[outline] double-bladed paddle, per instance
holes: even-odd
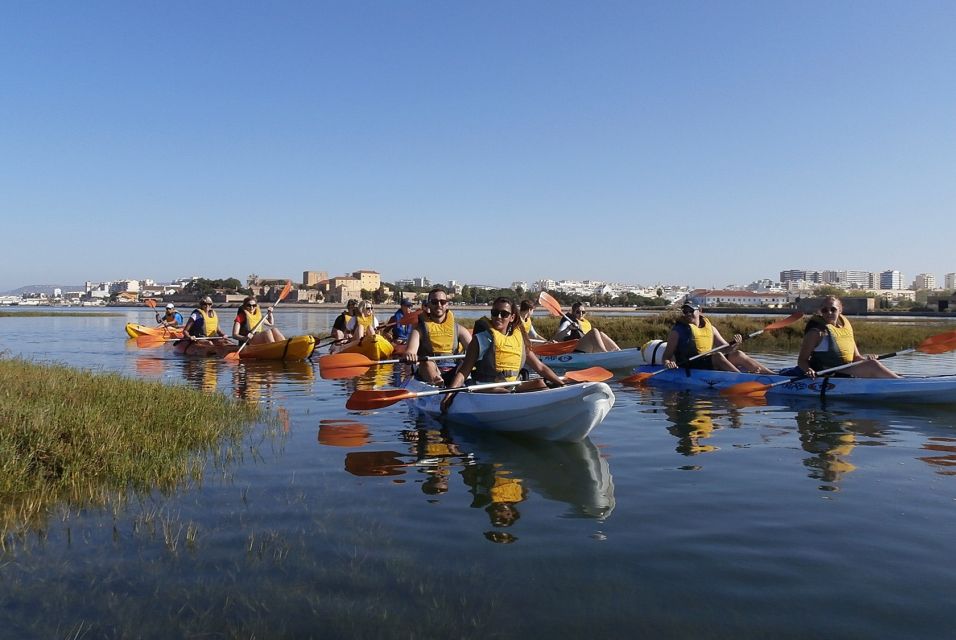
[[[444,388],[418,392],[412,392],[405,389],[361,390],[355,391],[349,398],[345,407],[350,410],[372,410],[389,406],[403,400],[442,394],[465,392],[472,392],[520,385],[525,381],[517,380],[515,381],[478,384],[466,387]],[[562,379],[578,382],[600,382],[613,377],[613,373],[600,367],[593,367],[577,371],[568,372]]]
[[[917,352],[932,354],[939,354],[956,350],[956,329],[928,337],[915,347],[880,355],[872,359],[879,360],[883,360],[897,356]],[[720,394],[731,396],[738,395],[761,396],[772,388],[804,379],[807,376],[796,376],[782,381],[766,384],[754,381],[742,382],[723,389]],[[822,377],[832,373],[853,367],[871,359],[864,359],[815,372],[815,377]]]
[[[744,340],[756,337],[767,331],[770,331],[788,326],[802,318],[804,314],[800,311],[795,313],[783,319],[774,322],[764,327],[760,330],[753,332],[744,337]],[[625,384],[642,384],[648,379],[669,369],[664,368],[651,373],[638,373],[622,379],[621,382]],[[678,364],[678,367],[683,366],[694,360],[728,349],[733,346],[732,342],[696,355]]]
[[[250,339],[242,343],[237,351],[228,354],[224,356],[224,360],[230,362],[238,362],[240,359],[240,353],[249,343],[259,328],[265,320],[268,314],[266,311],[253,328],[249,332]],[[274,310],[282,300],[288,296],[292,289],[292,284],[290,279],[285,285],[281,291],[277,301],[272,308]]]

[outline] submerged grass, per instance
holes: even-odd
[[[240,403],[220,394],[205,394],[188,388],[125,378],[116,374],[95,373],[56,365],[39,365],[19,359],[0,359],[0,547],[4,547],[8,536],[19,529],[40,524],[53,507],[61,503],[72,507],[103,506],[114,500],[123,501],[129,491],[172,490],[185,483],[200,481],[208,452],[216,450],[224,440],[238,442],[248,424],[261,417],[258,406]]]

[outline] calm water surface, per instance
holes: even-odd
[[[241,459],[209,466],[201,484],[172,493],[137,496],[121,509],[57,513],[44,530],[16,539],[0,558],[0,637],[410,637],[883,638],[951,637],[956,629],[949,606],[956,589],[956,407],[883,407],[877,403],[738,406],[722,398],[626,388],[612,382],[618,402],[604,423],[581,444],[553,444],[477,436],[467,431],[442,432],[398,405],[370,414],[348,413],[343,402],[357,386],[393,384],[399,373],[389,367],[354,381],[324,381],[311,363],[242,364],[180,359],[168,349],[140,350],[125,340],[124,322],[151,322],[153,314],[131,309],[124,317],[0,318],[0,350],[40,361],[52,361],[223,392],[263,404],[281,416],[279,436],[261,424],[249,432]],[[279,314],[286,335],[327,331],[333,312],[289,310]],[[956,372],[956,358],[949,355],[901,357],[890,362],[903,373],[928,374]],[[780,354],[755,354],[771,364],[792,364]]]

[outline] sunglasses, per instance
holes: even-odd
[[[252,302],[249,303],[245,303],[250,307],[256,307],[258,303]]]
[[[820,311],[825,312],[835,313],[839,311],[839,309],[835,307],[822,307]]]
[[[448,300],[446,299],[430,299],[428,302],[433,305],[439,305],[444,306],[448,304]]]
[[[491,318],[504,318],[512,316],[512,312],[507,310],[499,310],[494,309],[490,311]]]

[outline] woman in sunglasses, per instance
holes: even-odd
[[[251,344],[272,343],[286,340],[285,336],[274,326],[273,310],[269,308],[264,317],[255,296],[248,296],[243,300],[243,304],[238,311],[233,326],[232,337],[241,344],[247,342]]]
[[[853,362],[861,363],[834,374],[865,378],[897,378],[901,377],[872,356],[862,356],[858,349],[850,322],[842,314],[842,302],[836,296],[827,296],[823,300],[819,313],[811,318],[806,327],[798,358],[799,374],[812,378],[816,376],[816,371],[826,369]]]

